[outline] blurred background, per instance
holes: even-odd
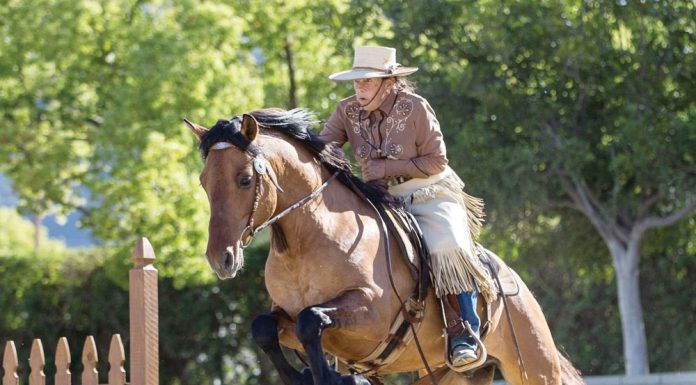
[[[542,1],[538,0],[402,1],[286,0],[209,1],[1,0],[0,11],[0,342],[15,339],[21,357],[28,356],[32,337],[42,337],[50,360],[58,335],[79,341],[93,333],[100,347],[107,346],[111,333],[121,332],[128,347],[128,273],[131,249],[139,236],[147,236],[155,248],[160,279],[160,383],[165,384],[278,384],[276,372],[249,339],[251,318],[271,305],[263,285],[263,267],[269,241],[255,240],[241,277],[223,282],[214,277],[204,257],[209,206],[197,178],[202,165],[195,138],[181,123],[184,117],[204,125],[262,107],[309,108],[325,121],[339,100],[352,94],[351,84],[334,84],[326,76],[351,66],[354,45],[376,44],[396,47],[398,62],[421,69],[411,77],[436,111],[446,138],[450,163],[466,182],[469,193],[486,199],[487,221],[481,242],[516,269],[541,302],[557,343],[585,375],[696,371],[696,16],[694,0]],[[74,362],[79,362],[81,342],[72,343]],[[409,384],[409,375],[392,378],[393,384]]]

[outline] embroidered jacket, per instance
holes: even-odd
[[[448,162],[442,134],[438,121],[432,108],[425,99],[416,94],[404,92],[392,92],[377,110],[370,112],[362,111],[354,95],[341,101],[320,134],[323,139],[341,146],[349,141],[355,156],[363,167],[370,159],[377,159],[384,164],[382,178],[404,177],[411,178],[425,178],[443,171]]]

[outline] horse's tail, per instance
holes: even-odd
[[[558,351],[558,353],[561,371],[561,379],[562,385],[585,385],[585,382],[581,376],[579,370],[575,368],[566,356],[562,352]]]

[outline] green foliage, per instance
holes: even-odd
[[[39,249],[35,251],[35,229],[32,223],[19,215],[16,210],[4,207],[0,207],[0,258],[14,256],[30,256],[35,253],[43,255],[47,255],[53,258],[59,258],[65,251],[65,245],[61,242],[47,238],[47,229],[42,226],[39,230]]]
[[[181,125],[182,116],[209,125],[216,120],[265,106],[287,107],[288,86],[286,41],[293,55],[297,101],[326,117],[337,98],[334,84],[325,79],[332,72],[350,65],[350,56],[336,51],[349,51],[360,35],[343,23],[360,15],[357,25],[379,32],[388,24],[373,6],[350,7],[339,1],[318,5],[308,1],[278,2],[249,1],[229,2],[155,1],[143,3],[44,0],[40,5],[12,1],[0,11],[5,55],[0,60],[0,108],[8,126],[0,132],[2,164],[0,170],[12,179],[25,213],[66,213],[76,208],[84,212],[82,223],[118,256],[106,268],[113,275],[128,265],[127,255],[135,238],[148,234],[159,255],[162,275],[175,278],[178,286],[203,283],[214,278],[201,255],[205,246],[207,213],[204,194],[198,186],[197,175],[201,168],[193,135]],[[50,38],[35,38],[39,19],[41,34]],[[330,63],[317,72],[316,62]]]
[[[349,95],[342,86],[326,80],[330,74],[350,67],[352,60],[353,45],[370,42],[374,37],[389,34],[388,21],[381,17],[381,10],[370,4],[349,4],[341,0],[328,0],[320,2],[304,0],[278,1],[245,0],[238,2],[240,7],[246,10],[245,19],[249,25],[248,35],[249,39],[245,46],[259,58],[258,65],[263,78],[265,98],[264,105],[288,108],[302,106],[310,109],[327,118],[332,112],[337,101]],[[295,106],[291,97],[291,81],[295,82]],[[289,74],[291,64],[294,72]]]
[[[644,254],[644,263],[651,267],[641,272],[645,284],[642,293],[648,311],[646,315],[646,329],[650,331],[648,335],[648,344],[655,351],[651,358],[651,367],[656,372],[693,370],[696,363],[696,334],[691,326],[696,323],[696,298],[689,294],[696,276],[696,219],[692,218],[673,229],[657,231],[647,239]]]
[[[26,211],[43,214],[58,207],[62,213],[78,207],[85,213],[84,225],[89,227],[122,257],[112,271],[120,271],[127,263],[126,257],[133,241],[138,235],[149,235],[161,258],[161,268],[165,276],[176,276],[180,286],[188,280],[199,281],[213,278],[200,255],[205,239],[205,217],[203,195],[196,186],[196,174],[200,167],[192,136],[181,124],[183,114],[193,119],[230,116],[235,111],[245,111],[261,104],[261,89],[250,54],[241,54],[239,49],[245,23],[231,6],[209,3],[201,5],[189,2],[103,3],[85,0],[76,2],[46,1],[42,4],[12,3],[2,9],[4,48],[0,86],[4,93],[2,111],[9,125],[2,133],[3,171],[12,179]],[[40,21],[41,34],[57,39],[34,39],[37,29],[36,20]]]

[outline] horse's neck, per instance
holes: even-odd
[[[365,203],[337,179],[333,179],[323,191],[315,198],[298,208],[292,211],[279,222],[287,238],[288,246],[292,246],[293,243],[300,243],[316,241],[320,238],[328,236],[336,241],[341,242],[337,237],[346,236],[360,224],[351,218],[355,219],[357,215],[369,216],[370,213]],[[316,171],[310,173],[293,171],[285,175],[286,185],[294,187],[285,193],[279,193],[276,212],[281,212],[316,191],[332,175],[327,172]],[[342,224],[342,232],[336,233],[335,225]]]
[[[375,214],[368,205],[338,179],[333,179],[320,195],[294,210],[277,222],[277,227],[273,235],[272,248],[270,256],[274,264],[280,261],[290,269],[313,269],[315,265],[322,265],[331,260],[337,266],[348,264],[355,264],[357,259],[369,269],[378,251],[379,228],[375,219]],[[285,192],[277,194],[276,215],[318,189],[331,175],[308,151],[287,141],[269,137],[266,145],[271,149],[270,153],[275,155],[271,161],[278,174],[278,179]],[[282,233],[282,241],[278,242],[278,233]]]

